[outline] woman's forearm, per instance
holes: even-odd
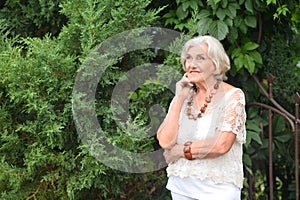
[[[169,149],[173,147],[176,144],[178,131],[179,125],[179,120],[181,109],[182,103],[183,102],[175,98],[172,103],[168,113],[163,122],[158,130],[157,134],[157,138],[159,141],[160,146],[165,149]]]
[[[220,156],[228,152],[231,148],[236,138],[235,134],[231,132],[222,132],[216,137],[204,140],[202,140],[192,143],[191,148],[191,152],[193,156],[193,158],[212,158]]]

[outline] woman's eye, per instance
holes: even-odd
[[[202,56],[199,56],[198,55],[197,60],[203,60],[206,59]]]

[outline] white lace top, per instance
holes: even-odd
[[[167,168],[167,173],[169,177],[172,176],[185,177],[194,176],[202,180],[209,179],[216,183],[232,183],[241,189],[243,185],[243,174],[242,153],[243,155],[242,145],[245,141],[246,137],[245,124],[246,119],[245,106],[245,100],[244,93],[239,88],[233,88],[226,93],[222,100],[215,104],[211,104],[207,109],[203,117],[196,119],[198,120],[188,119],[188,118],[185,112],[186,107],[186,103],[182,106],[179,124],[179,129],[177,139],[177,144],[183,144],[188,141],[196,141],[205,139],[214,136],[222,131],[230,131],[237,135],[236,140],[229,152],[221,156],[214,158],[189,160],[182,158],[169,164]]]

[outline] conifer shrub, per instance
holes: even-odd
[[[120,0],[116,1],[104,0],[93,1],[87,0],[62,1],[64,2],[47,1],[31,2],[25,6],[23,1],[8,2],[1,10],[2,15],[15,9],[18,14],[24,7],[27,15],[8,16],[1,24],[0,61],[0,151],[1,156],[0,167],[0,199],[92,199],[163,199],[169,194],[164,190],[165,180],[164,170],[138,174],[120,171],[104,164],[92,155],[79,138],[73,118],[72,108],[73,88],[76,76],[86,58],[93,49],[102,42],[113,35],[140,27],[145,27],[153,25],[157,19],[157,14],[161,9],[146,10],[151,1],[133,0]],[[130,133],[143,134],[147,131],[144,127],[149,122],[147,118],[145,104],[135,103],[131,104],[131,123],[124,122],[125,129],[117,125],[110,104],[112,90],[124,73],[138,65],[149,62],[154,55],[151,50],[141,50],[122,55],[114,58],[99,81],[95,97],[96,113],[100,124],[111,143],[122,149],[129,151],[146,152],[155,150],[157,145],[154,137],[147,138],[131,137]],[[142,86],[139,90],[142,95],[134,99],[136,103],[148,96],[146,104],[159,103],[154,96],[160,93],[162,87],[154,87],[150,85]],[[48,29],[41,35],[35,35],[36,28],[42,27],[45,22],[54,29]],[[38,4],[41,9],[37,11],[33,3]],[[23,26],[16,28],[21,21]],[[148,41],[135,41],[143,43]],[[163,99],[168,102],[168,97]],[[26,26],[32,27],[27,30]]]

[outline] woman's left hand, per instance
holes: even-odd
[[[174,145],[171,149],[167,149],[165,150],[163,156],[164,154],[165,159],[168,164],[177,160],[182,157],[184,157],[183,148],[184,150],[184,145],[180,144],[178,144]]]

